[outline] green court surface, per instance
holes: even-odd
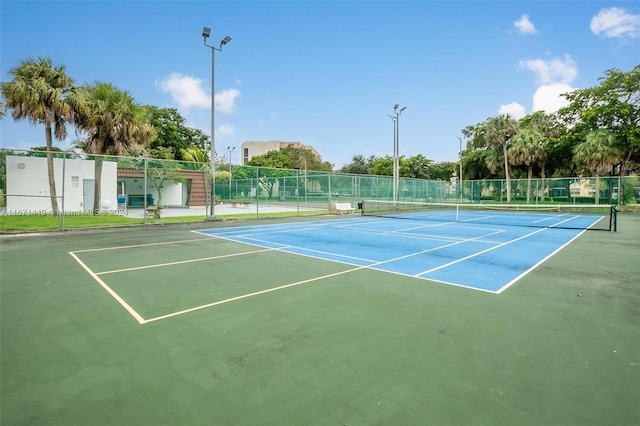
[[[1,296],[1,362],[0,425],[612,425],[640,425],[640,215],[619,215],[618,232],[588,231],[499,295],[291,254],[196,235],[192,230],[252,224],[244,221],[70,232],[0,238]],[[282,223],[283,219],[254,221],[255,224]]]

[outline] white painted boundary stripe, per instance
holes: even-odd
[[[569,213],[565,213],[565,214],[554,216],[555,215],[548,216],[538,220],[532,222],[533,224],[552,220],[559,217],[563,217],[569,215]]]
[[[309,279],[288,284],[251,293],[223,300],[187,309],[169,314],[148,319],[144,322],[147,323],[152,322],[173,317],[215,306],[243,299],[276,291],[312,282],[345,274],[366,268],[364,266],[360,267],[354,268],[348,270],[322,276]]]
[[[567,246],[583,234],[587,230],[582,230],[582,231],[551,253],[542,259],[534,265],[496,291],[496,294],[500,294],[526,275],[535,269],[544,262],[553,256],[561,250]]]
[[[94,274],[101,275],[124,272],[155,268],[169,266],[198,262],[216,259],[219,259],[232,257],[274,250],[275,249],[265,249],[263,250],[255,250],[251,251],[232,254],[215,256],[208,257],[181,261],[170,262],[137,267],[126,268],[117,270],[106,271],[97,273]]]
[[[150,243],[134,245],[122,246],[117,246],[101,248],[93,249],[79,250],[73,252],[75,253],[82,253],[103,251],[116,250],[133,248],[146,247],[161,245],[177,244],[182,243],[201,241],[206,241],[211,239],[205,238],[199,238],[197,239],[183,240],[166,242],[154,243]]]
[[[473,254],[456,260],[429,270],[419,273],[414,276],[419,277],[427,274],[450,266],[469,259],[485,253],[502,247],[512,243],[523,239],[543,231],[547,230],[547,228],[542,228],[533,232],[503,243],[501,243],[493,247],[477,252]]]
[[[68,252],[80,265],[84,269],[122,306],[141,324],[145,324],[147,321],[140,315],[123,299],[112,289],[103,281],[89,268],[82,262],[74,252]]]

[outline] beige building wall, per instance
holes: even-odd
[[[270,141],[247,141],[243,143],[241,147],[242,163],[243,165],[250,161],[254,156],[263,155],[270,151],[278,151],[291,145],[296,148],[305,148],[309,149],[319,158],[320,156],[313,147],[304,145],[300,142],[294,141],[279,141],[274,140]]]

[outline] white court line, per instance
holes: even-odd
[[[574,216],[570,218],[555,224],[549,226],[552,227],[556,227],[562,224],[578,218],[580,218],[580,216]],[[593,226],[597,221],[590,225],[589,227]]]
[[[189,242],[202,241],[207,241],[207,238],[199,238],[197,239],[183,240],[167,242],[151,243],[123,246],[117,246],[102,248],[92,249],[78,250],[73,253],[82,253],[103,251],[116,250],[134,248],[162,245],[176,244]]]
[[[528,274],[535,269],[544,262],[553,256],[561,250],[583,234],[587,230],[583,230],[574,237],[558,248],[547,256],[542,259],[534,265],[496,291],[496,294],[499,294],[514,284],[523,277]]]
[[[122,306],[141,324],[143,324],[147,321],[140,315],[123,299],[112,289],[103,281],[89,268],[82,262],[74,252],[68,252],[80,265],[84,269]]]
[[[531,222],[533,223],[537,223],[551,220],[559,217],[563,217],[568,215],[570,213],[564,213],[566,214],[558,215],[547,215],[547,217]]]
[[[325,256],[331,256],[338,258],[342,258],[368,262],[378,262],[377,260],[344,255],[318,250],[295,246],[287,245],[282,245],[282,247],[277,248],[274,250],[283,251],[295,255],[299,255],[308,256],[301,253],[293,252],[289,252],[288,249],[293,249],[312,253],[316,253],[324,255],[325,257],[318,257],[309,255],[308,257],[330,261],[334,261],[334,259],[329,259]],[[261,247],[264,247],[265,244],[279,244],[268,241],[264,241],[254,238],[243,238],[242,241],[238,241],[236,242],[244,243]]]
[[[96,273],[96,275],[101,275],[124,272],[155,268],[169,266],[198,262],[210,260],[226,258],[245,255],[273,250],[275,249],[268,248],[270,249],[256,250],[245,252],[201,258],[170,262],[137,267],[126,268],[117,270],[113,270]]]
[[[469,259],[512,243],[528,237],[543,231],[547,230],[547,228],[542,228],[535,231],[512,240],[505,242],[499,244],[495,246],[456,260],[429,270],[419,273],[414,276],[419,277],[427,274],[450,266]]]
[[[362,266],[322,276],[296,282],[247,294],[199,306],[168,314],[148,319],[144,323],[148,323],[181,315],[189,313],[211,307],[247,298],[272,292],[308,283],[349,273],[366,268],[367,267]]]

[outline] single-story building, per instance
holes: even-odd
[[[156,205],[159,200],[159,190],[162,191],[162,206],[167,207],[203,207],[209,205],[210,183],[207,175],[204,171],[192,170],[177,170],[179,181],[167,179],[163,182],[147,177],[145,186],[144,171],[134,168],[118,168],[116,162],[104,160],[101,178],[101,211],[112,211]],[[39,214],[52,213],[47,164],[46,157],[19,156],[7,155],[6,160],[6,173],[5,214]],[[93,209],[95,177],[95,162],[91,160],[62,158],[54,158],[54,173],[58,208],[67,212],[87,212]]]

